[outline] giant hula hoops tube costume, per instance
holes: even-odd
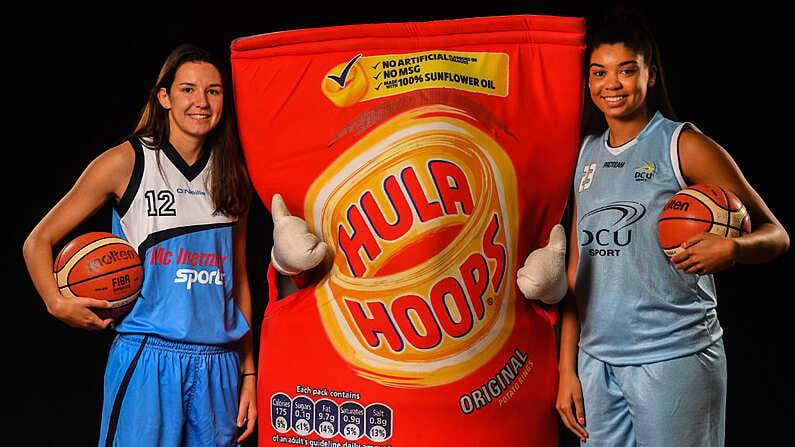
[[[445,445],[556,445],[557,425],[554,404],[557,376],[554,332],[555,308],[546,309],[520,298],[514,278],[528,252],[545,244],[550,228],[561,220],[576,160],[582,96],[583,19],[536,16],[511,16],[416,23],[357,25],[281,32],[240,39],[231,44],[234,88],[241,140],[255,190],[266,204],[279,192],[293,214],[302,217],[330,248],[328,257],[305,286],[286,298],[268,303],[261,334],[259,378],[260,444],[440,446]]]

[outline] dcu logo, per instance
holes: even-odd
[[[621,248],[630,244],[632,240],[632,225],[645,216],[646,208],[641,204],[636,202],[623,201],[612,203],[592,210],[584,214],[578,222],[578,226],[580,233],[580,245],[588,248],[586,253],[590,256],[620,256]]]
[[[634,178],[636,182],[645,182],[652,179],[656,172],[656,164],[654,163],[644,161],[644,164],[634,169]]]

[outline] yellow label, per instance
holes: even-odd
[[[362,101],[395,95],[421,89],[438,88],[448,88],[489,95],[504,97],[508,95],[508,80],[509,56],[503,53],[465,52],[435,50],[414,53],[370,56],[357,55],[348,61],[339,64],[331,69],[323,79],[321,89],[330,100],[340,107],[347,107]]]

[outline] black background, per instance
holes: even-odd
[[[3,125],[0,167],[5,174],[4,267],[6,339],[4,405],[13,418],[6,423],[11,439],[21,439],[20,445],[95,446],[100,416],[102,374],[112,333],[85,332],[68,327],[48,314],[27,275],[21,255],[23,238],[70,187],[88,163],[105,149],[121,142],[134,128],[146,94],[168,52],[179,43],[193,42],[227,57],[232,39],[268,32],[343,24],[414,21],[517,14],[542,14],[586,17],[589,23],[607,6],[583,2],[421,2],[375,1],[367,4],[333,1],[318,6],[304,2],[239,2],[223,1],[163,2],[154,6],[132,1],[109,7],[99,2],[53,4],[29,2],[4,11],[2,34],[4,53],[2,68]],[[793,169],[792,18],[776,3],[725,2],[719,6],[696,6],[696,2],[656,2],[657,6],[644,8],[660,45],[673,105],[680,119],[691,121],[730,152],[754,186],[792,235]],[[718,276],[719,309],[729,364],[727,445],[791,445],[793,388],[790,371],[793,295],[787,286],[794,273],[792,253],[773,262],[757,266],[740,265]],[[255,202],[249,224],[249,266],[257,326],[265,304],[265,272],[272,228],[262,202]],[[109,231],[110,209],[106,207],[74,231],[74,235],[89,231]],[[562,436],[561,445],[572,445],[573,438]]]

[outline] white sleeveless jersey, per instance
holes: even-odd
[[[190,167],[171,144],[159,151],[146,146],[145,142],[135,138],[130,140],[135,152],[134,170],[126,190],[113,211],[113,232],[136,247],[144,267],[144,281],[140,296],[131,312],[116,327],[117,332],[153,334],[167,339],[191,343],[224,344],[237,341],[249,330],[247,322],[235,303],[232,294],[233,268],[232,231],[237,219],[215,213],[209,189],[211,182],[209,150]]]

